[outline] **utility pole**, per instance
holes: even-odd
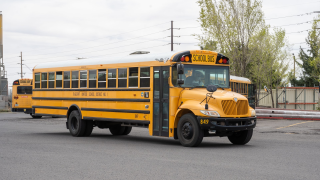
[[[173,21],[171,21],[171,51],[173,51]]]
[[[22,53],[21,51],[21,56],[18,57],[21,57],[21,63],[17,63],[21,65],[21,74],[20,72],[21,76],[21,80],[23,77],[23,73],[22,64],[23,66],[22,61],[23,61],[22,58]]]
[[[295,77],[295,62],[296,62],[294,53],[293,52],[294,65],[294,79]]]

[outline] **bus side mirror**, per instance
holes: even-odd
[[[207,87],[207,91],[210,92],[215,92],[217,90],[217,86],[213,85],[208,85]]]
[[[184,64],[177,64],[177,73],[180,74],[184,74]]]
[[[179,86],[184,84],[184,79],[177,79],[177,83]]]

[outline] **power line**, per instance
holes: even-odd
[[[163,30],[161,31],[160,31],[153,33],[141,36],[139,36],[132,38],[119,41],[106,44],[99,45],[97,46],[93,46],[85,48],[77,49],[66,51],[57,52],[44,54],[34,55],[30,55],[33,56],[38,56],[47,55],[61,53],[76,51],[87,49],[89,49],[99,47],[108,45],[117,43],[122,42],[123,42],[139,38],[155,34],[166,31],[168,30]]]
[[[137,50],[129,50],[131,51],[127,50],[129,51],[123,51],[115,53],[113,53],[102,55],[98,55],[89,57],[88,59],[91,58],[95,58],[100,57],[109,56],[117,54],[129,53]],[[149,49],[157,47],[165,46],[169,44],[161,44],[163,45],[159,45],[150,47],[150,46],[143,48],[139,48],[139,50],[144,49]],[[67,60],[63,60],[55,61],[57,60],[51,61],[47,61],[44,63],[51,62],[58,62],[72,60],[76,60],[74,59],[65,59]]]
[[[287,26],[298,25],[302,25],[303,24],[313,22],[311,21],[307,21],[305,22],[292,24],[283,25],[277,26],[272,26],[275,27],[280,27]]]
[[[296,4],[288,6],[284,6],[269,8],[263,10],[274,9],[279,8],[290,7],[294,6],[307,4],[316,3],[320,2],[320,1],[315,1],[313,2],[309,2],[300,4]]]
[[[274,18],[265,19],[265,20],[269,20],[278,19],[291,17],[300,16],[310,15],[314,13],[319,13],[317,11],[313,11],[315,12],[311,12],[302,14],[287,16]]]
[[[60,46],[53,47],[49,48],[43,48],[45,49],[49,49],[61,47],[72,45],[85,43],[87,42],[99,40],[107,38],[121,35],[126,34],[133,32],[139,31],[145,29],[146,29],[157,26],[168,23],[169,22],[165,22],[161,23],[154,25],[143,28],[138,29],[130,31],[129,31],[122,33],[117,34],[108,36],[101,38],[93,39],[89,40],[76,43],[68,44]],[[24,51],[27,52],[32,52],[30,51]]]
[[[47,59],[57,58],[60,57],[75,56],[81,54],[96,52],[109,50],[112,49],[120,48],[128,46],[132,46],[133,45],[145,43],[147,42],[154,41],[167,38],[168,37],[164,37],[162,38],[154,39],[146,41],[145,41],[138,43],[131,44],[122,46],[115,47],[101,50],[86,52],[74,54],[65,55],[52,57],[46,58]],[[40,58],[36,59],[32,59],[29,61],[27,62],[37,62],[34,60],[43,60],[43,58]]]
[[[300,33],[302,32],[309,31],[311,30],[303,30],[301,31],[294,32],[286,33],[287,34]]]

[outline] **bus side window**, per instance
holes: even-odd
[[[65,71],[64,74],[64,83],[63,87],[66,88],[70,88],[70,71]]]
[[[135,68],[129,68],[129,87],[138,87],[138,67],[133,67]]]
[[[140,87],[150,87],[150,67],[142,67],[144,68],[140,68]]]
[[[84,71],[80,71],[80,88],[86,88],[87,86],[87,71],[86,70]]]
[[[116,69],[109,69],[108,72],[108,88],[116,88]]]
[[[62,88],[62,72],[56,72],[56,88]]]
[[[97,80],[96,73],[98,71],[94,70],[89,70],[89,88],[96,88],[96,78]]]
[[[47,88],[47,80],[48,82],[47,77],[48,79],[47,74],[49,73],[41,73],[41,88]]]
[[[49,85],[49,88],[54,88],[55,76],[54,78],[55,74],[54,72],[49,72],[49,83],[48,81]]]
[[[78,87],[79,83],[79,71],[72,71],[72,88],[78,88],[79,86]]]
[[[35,88],[40,88],[40,73],[35,73]]]
[[[99,69],[98,72],[98,88],[106,88],[106,69]]]
[[[127,68],[119,68],[118,71],[118,88],[126,88],[127,86]]]

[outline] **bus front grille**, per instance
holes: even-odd
[[[246,100],[240,100],[236,102],[232,100],[222,100],[222,102],[221,102],[223,110],[226,115],[244,115],[248,113],[248,101]]]

